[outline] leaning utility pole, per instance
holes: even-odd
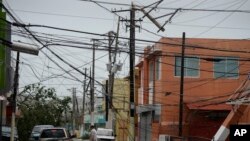
[[[183,32],[182,42],[181,57],[181,73],[180,88],[180,94],[179,109],[179,136],[182,136],[182,128],[183,124],[182,126],[183,116],[183,103],[184,87],[184,68],[185,64],[184,66],[185,52],[185,32]]]
[[[117,67],[116,60],[118,44],[119,31],[120,25],[120,16],[118,19],[117,33],[116,34],[112,31],[111,30],[108,34],[109,40],[109,60],[108,69],[109,73],[108,90],[108,95],[110,100],[109,103],[109,108],[112,112],[109,117],[109,123],[111,123],[111,127],[113,130],[115,136],[116,134],[116,107],[113,107],[113,92],[114,78],[115,74],[120,68]],[[115,48],[113,54],[113,61],[112,58],[112,45],[115,38]],[[115,37],[113,40],[112,37]],[[119,67],[121,67],[120,65]],[[114,35],[116,36],[113,36]]]
[[[109,98],[108,111],[107,116],[108,114],[108,121],[107,128],[109,128],[113,129],[113,133],[115,131],[114,127],[115,123],[114,117],[115,113],[114,114],[115,109],[114,108],[116,107],[113,107],[113,88],[114,78],[112,74],[112,67],[113,63],[112,58],[112,47],[113,39],[112,41],[113,32],[111,31],[109,32],[108,33],[108,39],[109,55],[108,71],[109,73],[108,86],[107,93]],[[107,100],[106,102],[108,102]]]

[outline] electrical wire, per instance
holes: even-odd
[[[59,30],[69,31],[72,32],[81,33],[93,35],[100,36],[106,36],[108,35],[95,33],[80,31],[74,30],[61,28],[49,26],[43,25],[19,25],[21,24],[15,26],[19,26],[23,27],[22,26],[26,27],[27,26],[31,27],[32,26],[41,27],[54,29]],[[144,42],[151,43],[160,44],[172,46],[181,46],[181,44],[170,43],[166,42],[155,41],[149,40],[140,39],[136,39],[134,40]],[[204,49],[210,50],[223,51],[228,51],[224,49],[211,48],[202,46],[192,45],[186,44],[185,47]],[[233,52],[238,52],[247,53],[249,52],[237,50],[233,50]],[[117,37],[119,38],[128,40],[130,38],[122,37]]]
[[[207,12],[227,12],[225,13],[229,12],[232,13],[230,12],[246,13],[250,13],[250,11],[248,10],[228,10],[212,9],[200,9],[196,8],[198,9],[187,8],[184,8],[180,10],[188,11],[192,11]],[[95,0],[96,1],[92,0],[80,0],[78,1],[92,2],[102,4],[114,5],[125,6],[131,6],[131,4],[120,3],[110,2],[99,1]],[[171,10],[175,10],[180,8],[174,8],[164,7],[160,7],[159,5],[158,9]]]
[[[197,37],[204,34],[205,33],[209,32],[211,30],[215,27],[222,23],[223,22],[235,13],[233,12],[229,14],[218,22],[213,26],[206,30],[194,36],[195,37]],[[244,1],[243,2],[238,8],[237,6],[237,10],[243,6],[247,1],[248,3],[248,0],[246,0]]]

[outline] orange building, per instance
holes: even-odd
[[[232,105],[226,104],[228,98],[234,94],[235,92],[248,77],[250,70],[250,40],[215,39],[199,39],[189,38],[185,39],[184,75],[183,90],[183,103],[180,103],[181,69],[181,60],[182,38],[162,38],[153,46],[148,47],[144,49],[144,55],[140,58],[138,63],[140,84],[138,91],[138,105],[136,111],[139,117],[138,130],[138,141],[158,141],[160,135],[170,136],[173,138],[179,136],[179,130],[181,127],[182,137],[193,138],[199,138],[200,141],[211,140],[232,108]],[[183,105],[182,127],[179,126],[180,105]],[[245,123],[250,121],[250,116],[243,117]]]

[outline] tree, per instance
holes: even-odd
[[[61,99],[61,98],[57,97],[56,92],[54,88],[47,88],[44,86],[39,85],[41,84],[33,84],[25,87],[18,97],[17,101],[17,105],[19,109],[21,112],[21,116],[17,121],[17,127],[19,135],[20,140],[27,141],[31,131],[34,126],[37,125],[48,124],[56,126],[62,126],[63,123],[62,118],[63,114],[65,111],[69,111],[69,103],[71,102],[71,98],[69,97],[65,97]]]

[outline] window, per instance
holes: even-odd
[[[153,96],[154,89],[153,85],[154,77],[154,65],[153,61],[150,61],[149,64],[149,97],[148,101],[149,99],[149,104],[153,104],[153,98],[154,94]]]
[[[149,86],[148,95],[149,93],[148,98],[148,104],[153,104],[154,103],[153,99],[154,101],[154,89],[153,82],[151,82],[150,81]]]
[[[156,80],[160,80],[161,74],[161,59],[159,58],[157,58],[155,62],[156,76]]]
[[[214,62],[214,77],[217,78],[237,78],[239,75],[239,67],[238,58],[236,57],[216,57],[216,61],[217,60],[219,61]]]
[[[199,58],[195,57],[185,57],[184,60],[184,76],[186,76],[195,77],[199,75]],[[181,58],[180,56],[176,56],[175,59],[175,76],[181,76]]]

